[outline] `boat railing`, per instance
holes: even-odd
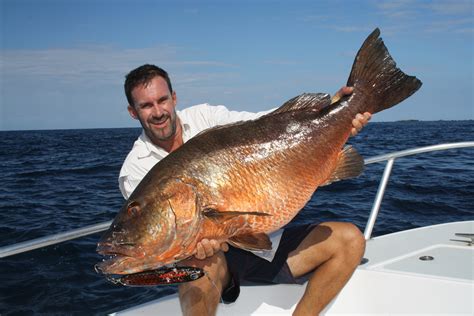
[[[391,153],[372,157],[365,160],[365,165],[386,161],[387,161],[372,207],[364,232],[364,236],[366,240],[370,239],[380,208],[381,204],[391,173],[395,160],[399,158],[428,152],[460,148],[474,147],[474,142],[459,142],[457,143],[453,143],[441,144],[429,146],[410,149]]]
[[[365,229],[364,234],[366,240],[370,239],[380,208],[385,191],[395,160],[402,157],[423,153],[442,150],[461,148],[474,147],[474,142],[460,142],[456,143],[452,143],[429,146],[410,149],[372,157],[364,160],[365,165],[387,161],[374,201]],[[109,221],[69,231],[35,239],[6,246],[0,248],[0,258],[2,258],[21,253],[40,248],[85,236],[104,231],[109,227],[112,221]]]

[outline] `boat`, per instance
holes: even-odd
[[[474,220],[446,223],[406,230],[372,238],[372,233],[395,160],[404,157],[434,151],[474,147],[474,142],[462,142],[459,143],[442,144],[399,151],[366,159],[365,164],[386,162],[386,164],[364,233],[367,243],[363,260],[346,285],[321,314],[326,315],[338,315],[342,314],[361,315],[423,314],[474,315]],[[241,286],[241,293],[236,303],[219,305],[217,315],[290,315],[303,294],[306,285],[255,285]],[[67,232],[0,248],[0,258],[106,230],[111,221]],[[177,293],[128,309],[116,312],[111,315],[177,315],[181,314]]]

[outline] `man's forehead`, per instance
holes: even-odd
[[[137,85],[132,90],[132,94],[135,98],[137,94],[141,94],[141,92],[144,92],[148,94],[151,93],[155,94],[166,95],[170,94],[170,92],[168,86],[166,82],[163,78],[159,77],[154,77],[154,78],[150,80]]]
[[[152,85],[157,85],[165,87],[167,89],[168,89],[168,85],[166,81],[163,77],[159,76],[155,76],[143,82],[144,83],[137,85],[146,88]]]

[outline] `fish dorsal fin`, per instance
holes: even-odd
[[[359,176],[362,172],[364,168],[364,160],[360,154],[351,146],[346,146],[339,154],[337,163],[336,167],[331,175],[328,180],[321,185],[329,185],[330,183]]]
[[[312,111],[317,112],[331,104],[331,98],[329,94],[323,93],[304,93],[291,99],[286,102],[281,106],[272,112],[262,116],[263,117],[271,116],[277,114],[298,110],[307,109]],[[193,137],[194,138],[213,131],[232,126],[236,126],[246,123],[245,119],[244,121],[239,121],[223,125],[217,125],[213,127],[203,130]]]
[[[272,248],[272,243],[268,235],[264,233],[251,233],[247,234],[244,234],[231,237],[228,241],[232,246],[246,250],[252,251],[271,250]]]
[[[331,99],[329,94],[323,93],[304,93],[289,100],[277,109],[269,114],[267,115],[272,115],[282,113],[298,110],[306,109],[317,112],[322,109],[331,104]]]
[[[230,211],[222,212],[213,208],[207,208],[202,212],[204,216],[210,219],[220,220],[224,220],[236,217],[237,216],[249,215],[260,216],[270,216],[272,215],[267,213],[261,212],[236,212]]]

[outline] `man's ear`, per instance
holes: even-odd
[[[136,110],[133,106],[129,105],[128,106],[127,108],[129,113],[132,118],[137,119],[138,119],[138,116]]]
[[[172,94],[172,98],[174,107],[176,107],[177,103],[177,96],[175,91],[173,91]]]

